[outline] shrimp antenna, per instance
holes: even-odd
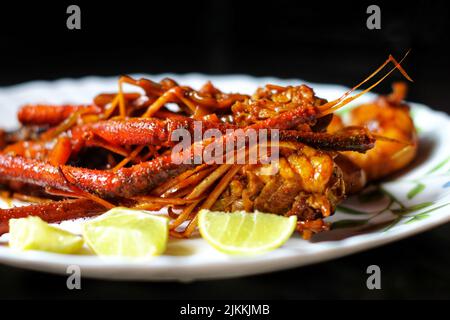
[[[410,51],[409,49],[399,62],[390,54],[387,60],[371,74],[366,78],[358,84],[349,90],[345,93],[339,98],[335,100],[331,101],[320,106],[319,109],[323,115],[329,114],[361,96],[371,90],[379,84],[395,70],[399,70],[404,77],[409,81],[413,82],[412,78],[408,75],[401,65],[401,64],[408,55]],[[371,79],[381,71],[390,61],[394,64],[393,68],[379,80],[374,84],[360,93],[352,97],[347,97],[362,85]]]

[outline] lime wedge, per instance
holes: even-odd
[[[70,254],[80,252],[84,242],[81,237],[50,225],[38,217],[30,216],[31,217],[16,219],[11,219],[9,222],[9,244],[11,248],[23,250],[38,250],[59,253],[63,253]]]
[[[168,239],[168,230],[169,220],[165,217],[152,215],[144,211],[125,208],[121,207],[117,207],[109,211],[96,219],[86,222],[83,226],[83,235],[90,248],[97,254],[101,256],[107,256],[137,258],[146,258],[161,254],[165,251]]]
[[[290,237],[295,229],[297,220],[296,216],[286,217],[258,212],[252,213],[241,211],[231,213],[219,212],[214,212],[207,210],[201,210],[199,213],[199,230],[203,238],[211,245],[218,250],[225,253],[232,254],[250,255],[264,253],[279,247],[283,245]]]

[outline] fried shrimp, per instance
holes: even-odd
[[[418,139],[416,130],[410,114],[410,107],[402,100],[406,97],[407,88],[405,83],[395,83],[393,86],[393,91],[390,95],[378,97],[376,100],[370,103],[360,105],[350,111],[349,118],[344,120],[335,114],[328,130],[330,132],[335,132],[346,125],[364,127],[368,128],[377,138],[375,147],[365,153],[360,153],[349,151],[341,152],[358,166],[363,169],[369,181],[377,180],[385,177],[404,168],[411,163],[417,154],[418,146]]]

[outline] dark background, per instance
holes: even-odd
[[[43,1],[27,3],[18,0],[0,4],[0,85],[5,86],[30,80],[93,75],[117,75],[126,73],[199,72],[211,74],[242,73],[260,76],[294,77],[311,81],[354,85],[388,57],[389,52],[400,58],[408,49],[412,50],[404,65],[415,81],[411,86],[410,99],[450,112],[448,43],[450,32],[450,5],[445,1],[310,1],[306,2],[278,0],[270,2],[256,1],[156,1],[139,2],[130,0],[118,3],[111,1],[78,1],[47,4]],[[36,273],[0,266],[0,297],[9,298],[53,297],[102,298],[388,298],[450,298],[450,226],[446,225],[426,233],[388,246],[334,261],[313,266],[265,275],[223,281],[201,282],[185,285],[173,283],[119,283],[85,280],[81,292],[72,292],[65,289],[65,278]],[[369,264],[379,264],[383,273],[383,290],[370,292],[365,286],[366,269]],[[366,9],[371,3],[381,6],[382,30],[367,30],[366,25]],[[81,8],[82,30],[66,29],[66,9],[69,4],[78,4]],[[380,92],[389,90],[390,80],[376,89]],[[394,75],[391,80],[401,77]]]
[[[278,0],[269,2],[242,0],[218,1],[211,0],[191,1],[94,1],[27,2],[16,0],[0,4],[0,86],[36,79],[51,79],[92,75],[117,75],[127,73],[194,72],[211,73],[243,73],[261,76],[295,77],[311,81],[354,85],[384,60],[390,52],[399,59],[410,47],[412,51],[404,65],[416,82],[411,88],[410,99],[447,109],[450,62],[447,51],[450,32],[448,1],[419,0],[415,1],[294,1]],[[82,30],[70,30],[66,29],[66,7],[74,2],[81,7]],[[380,5],[382,18],[382,30],[366,29],[367,6],[374,3]],[[386,81],[378,90],[388,90],[390,82]]]

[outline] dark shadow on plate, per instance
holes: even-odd
[[[354,236],[368,233],[376,231],[383,229],[388,229],[394,223],[398,220],[398,216],[390,214],[380,221],[374,222],[363,220],[355,220],[354,226],[350,226],[348,227],[331,229],[330,231],[323,232],[313,235],[310,241],[313,243],[328,241],[337,241],[345,239]]]

